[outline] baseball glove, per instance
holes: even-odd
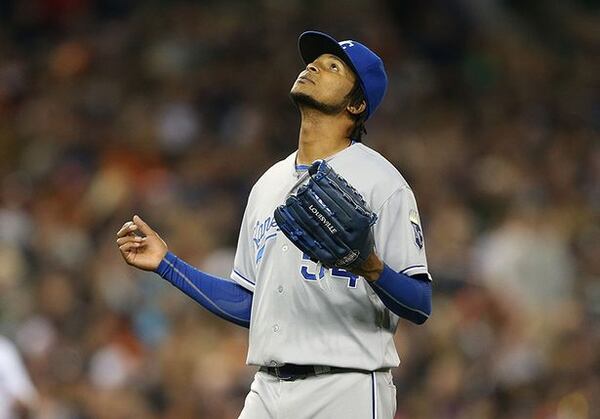
[[[308,168],[309,182],[298,189],[297,194],[287,197],[285,204],[276,208],[274,214],[278,227],[295,245],[315,262],[320,262],[327,268],[337,267],[351,270],[362,265],[372,251],[374,244],[372,228],[377,219],[376,215],[368,209],[363,197],[339,175],[323,160],[317,160]]]

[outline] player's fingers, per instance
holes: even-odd
[[[119,248],[122,253],[126,253],[134,249],[136,249],[140,247],[140,243],[134,242],[129,242],[119,246]]]
[[[139,228],[142,233],[146,235],[146,236],[155,234],[155,233],[148,225],[148,224],[143,221],[138,215],[134,215],[133,220],[134,225],[135,225]]]
[[[131,223],[131,221],[127,221],[129,222],[125,222],[122,227],[118,230],[117,234],[117,238],[121,237]]]
[[[127,221],[117,233],[117,238],[123,237],[129,234],[138,227],[131,221]]]
[[[117,245],[121,246],[122,245],[129,242],[134,242],[141,243],[143,239],[142,237],[131,235],[127,236],[121,237],[116,240]]]

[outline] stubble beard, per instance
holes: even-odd
[[[347,103],[346,99],[338,103],[334,104],[327,104],[319,101],[307,94],[299,92],[290,92],[289,96],[292,101],[299,110],[304,109],[310,109],[315,110],[322,113],[326,115],[336,115],[342,112],[346,109]]]

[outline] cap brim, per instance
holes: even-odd
[[[352,62],[343,49],[334,38],[324,33],[316,31],[306,31],[300,35],[298,42],[298,46],[300,54],[305,64],[308,64],[312,62],[322,54],[332,54],[337,56],[350,66],[356,74],[356,70]]]

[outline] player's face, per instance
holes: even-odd
[[[356,77],[352,69],[339,58],[331,54],[323,54],[316,59],[305,68],[299,75],[292,87],[290,94],[295,101],[303,104],[310,105],[323,111],[331,114],[343,112],[348,104],[348,96],[354,85]]]

